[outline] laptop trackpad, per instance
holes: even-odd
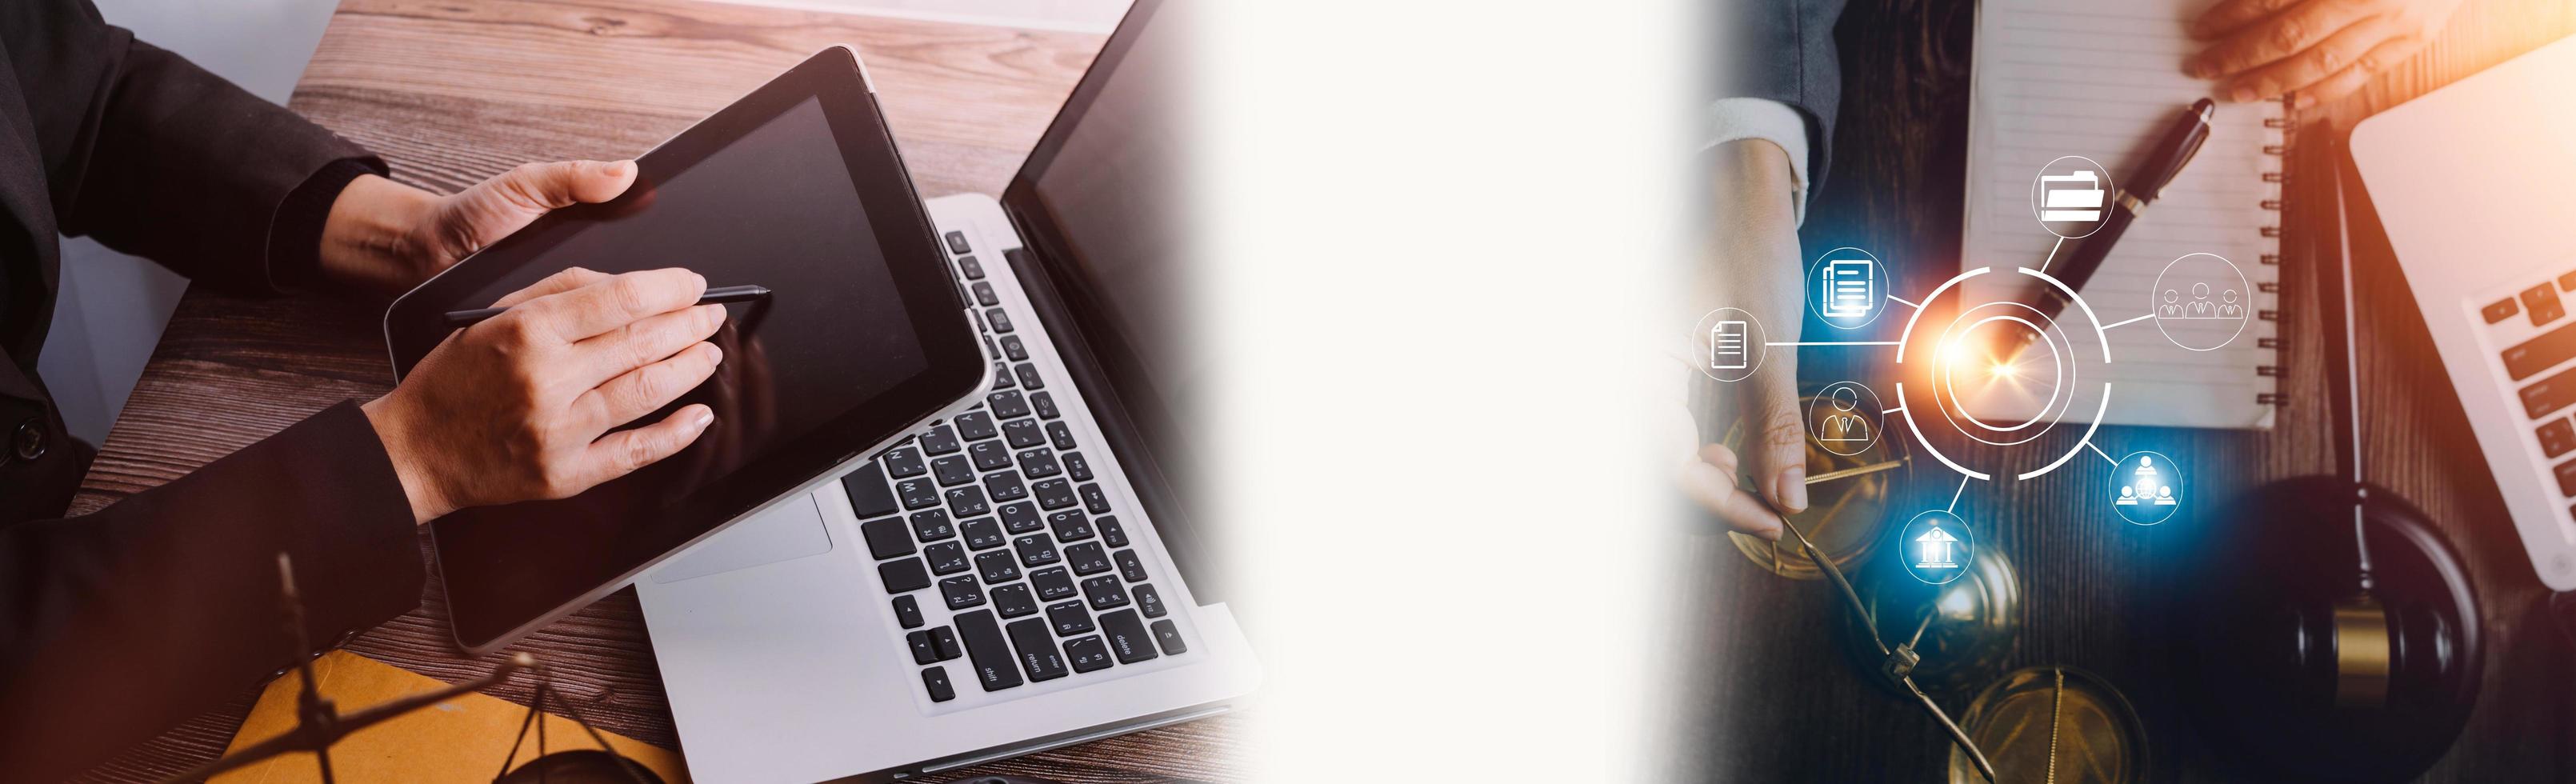
[[[664,584],[829,552],[833,544],[811,493],[782,503],[734,526],[692,548],[654,572],[653,582]]]

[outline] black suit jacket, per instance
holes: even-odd
[[[1721,97],[1749,97],[1776,100],[1798,111],[1807,127],[1809,157],[1809,194],[1814,193],[1827,174],[1834,125],[1841,95],[1841,71],[1833,32],[1844,8],[1844,0],[1740,0],[1724,3],[1719,13],[1725,14],[1735,35],[1719,50],[1723,59],[1720,66],[1730,76],[1721,86]]]
[[[59,520],[86,467],[34,370],[52,313],[59,270],[58,233],[93,236],[112,248],[154,259],[202,284],[259,292],[309,277],[322,219],[354,165],[381,168],[365,151],[105,22],[86,0],[11,0],[0,3],[0,714],[0,778],[45,781],[65,778],[252,687],[309,651],[292,650],[283,628],[274,554],[293,555],[314,644],[331,645],[418,604],[424,573],[409,507],[383,448],[356,405],[346,402],[189,475],[86,516]]]

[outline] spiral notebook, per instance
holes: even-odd
[[[2097,161],[2116,178],[2134,169],[2141,153],[2180,111],[2210,92],[2211,84],[2182,74],[2181,62],[2202,47],[2184,32],[2211,0],[1991,0],[1981,5],[1976,29],[1962,258],[1975,265],[2036,266],[2048,259],[2057,240],[2031,214],[2031,183],[2042,167],[2062,155],[2080,155]],[[2174,259],[2194,252],[2215,254],[2232,262],[2253,286],[2251,315],[2235,338],[2213,351],[2192,351],[2170,341],[2151,319],[2110,329],[2112,398],[2105,424],[2268,429],[2283,398],[2278,389],[2280,163],[2290,126],[2285,103],[2221,104],[2208,140],[2189,166],[2133,224],[2080,292],[2106,325],[2150,314],[2157,277]],[[2007,296],[2019,275],[1983,275],[1961,284],[1971,298]]]

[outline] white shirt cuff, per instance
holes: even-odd
[[[1731,97],[1715,100],[1707,110],[1704,138],[1708,140],[1699,150],[1704,153],[1723,143],[1748,139],[1769,140],[1787,152],[1791,165],[1794,214],[1797,223],[1803,223],[1808,190],[1808,140],[1804,119],[1793,109],[1779,101],[1757,98]]]

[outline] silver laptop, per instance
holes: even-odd
[[[1186,5],[1137,0],[1002,196],[959,195],[928,201],[960,286],[980,312],[995,381],[982,406],[917,433],[831,485],[743,522],[638,579],[637,586],[692,777],[708,783],[902,779],[1209,715],[1255,687],[1260,670],[1211,574],[1209,528],[1188,515],[1180,405],[1198,368],[1169,326],[1181,255],[1172,217],[1181,210],[1175,81],[1188,69]]]
[[[2576,180],[2576,103],[2566,100],[2566,85],[2576,82],[2576,38],[2543,47],[2365,120],[2352,131],[2350,149],[2454,388],[2541,582],[2558,591],[2576,590],[2576,403],[2576,226],[2568,218],[2568,186]]]

